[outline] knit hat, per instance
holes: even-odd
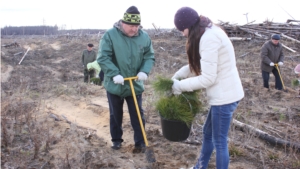
[[[89,42],[88,47],[93,47],[94,45],[90,43]]]
[[[131,25],[140,25],[141,20],[140,13],[137,8],[138,7],[132,6],[128,8],[124,14],[122,21],[124,23]]]
[[[193,9],[189,7],[183,7],[179,9],[178,10],[175,15],[174,19],[174,23],[176,27],[179,31],[183,31],[184,29],[189,28],[194,25],[194,24],[200,20],[198,13]]]
[[[294,71],[296,74],[300,74],[300,64],[299,64],[295,67]]]
[[[272,39],[276,40],[280,40],[280,35],[276,34],[273,34],[272,37]]]

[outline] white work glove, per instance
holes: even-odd
[[[272,62],[271,61],[270,66],[274,66],[274,63]]]
[[[278,62],[278,65],[281,66],[283,65],[283,62]]]
[[[123,76],[119,75],[117,75],[113,77],[113,80],[115,84],[120,84],[124,85],[124,80]]]
[[[186,65],[182,67],[175,73],[171,79],[173,80],[174,79],[178,79],[176,80],[181,79],[185,79],[187,77],[189,77],[187,76],[191,73],[190,70],[189,65]]]
[[[175,95],[180,95],[182,92],[180,88],[179,80],[175,79],[171,79],[173,80],[172,91],[172,93]]]
[[[138,79],[136,80],[143,81],[147,80],[148,77],[146,73],[142,72],[139,72],[137,75]]]
[[[175,80],[179,79],[178,74],[175,73],[172,77],[172,78],[170,79]]]

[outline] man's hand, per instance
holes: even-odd
[[[278,65],[281,66],[283,65],[283,62],[278,62]]]
[[[138,79],[137,80],[143,81],[147,80],[148,77],[146,73],[142,72],[139,72],[137,75]]]
[[[113,80],[115,84],[120,84],[124,85],[124,80],[123,76],[119,75],[117,75],[113,77]]]
[[[274,63],[272,62],[271,61],[270,66],[274,66]]]
[[[172,91],[174,95],[180,95],[182,92],[180,88],[179,80],[175,79],[171,79],[173,80]]]

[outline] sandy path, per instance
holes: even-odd
[[[91,98],[92,101],[85,99],[75,100],[72,98],[66,96],[62,96],[57,98],[53,98],[46,101],[47,108],[54,114],[58,115],[62,119],[61,117],[64,116],[70,121],[75,124],[82,127],[89,128],[96,131],[96,135],[104,139],[108,146],[112,145],[110,140],[111,140],[109,128],[109,110],[107,101],[106,97],[99,97]],[[124,138],[123,146],[133,144],[133,132],[130,123],[129,115],[127,112],[127,108],[125,103],[124,105],[123,132],[123,140]]]

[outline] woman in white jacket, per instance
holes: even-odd
[[[207,168],[209,160],[214,148],[216,148],[216,163],[217,169],[227,169],[229,165],[229,155],[227,141],[228,133],[231,120],[233,113],[237,107],[240,100],[244,97],[244,93],[243,89],[236,65],[235,55],[233,46],[230,40],[224,31],[219,27],[213,24],[210,19],[204,16],[199,16],[197,12],[193,9],[188,7],[182,7],[175,13],[174,23],[177,29],[183,33],[183,35],[187,37],[186,48],[189,64],[183,67],[175,73],[172,79],[174,82],[172,87],[174,95],[178,95],[185,91],[192,91],[206,88],[207,97],[210,107],[206,121],[203,127],[203,143],[199,158],[194,168]]]

